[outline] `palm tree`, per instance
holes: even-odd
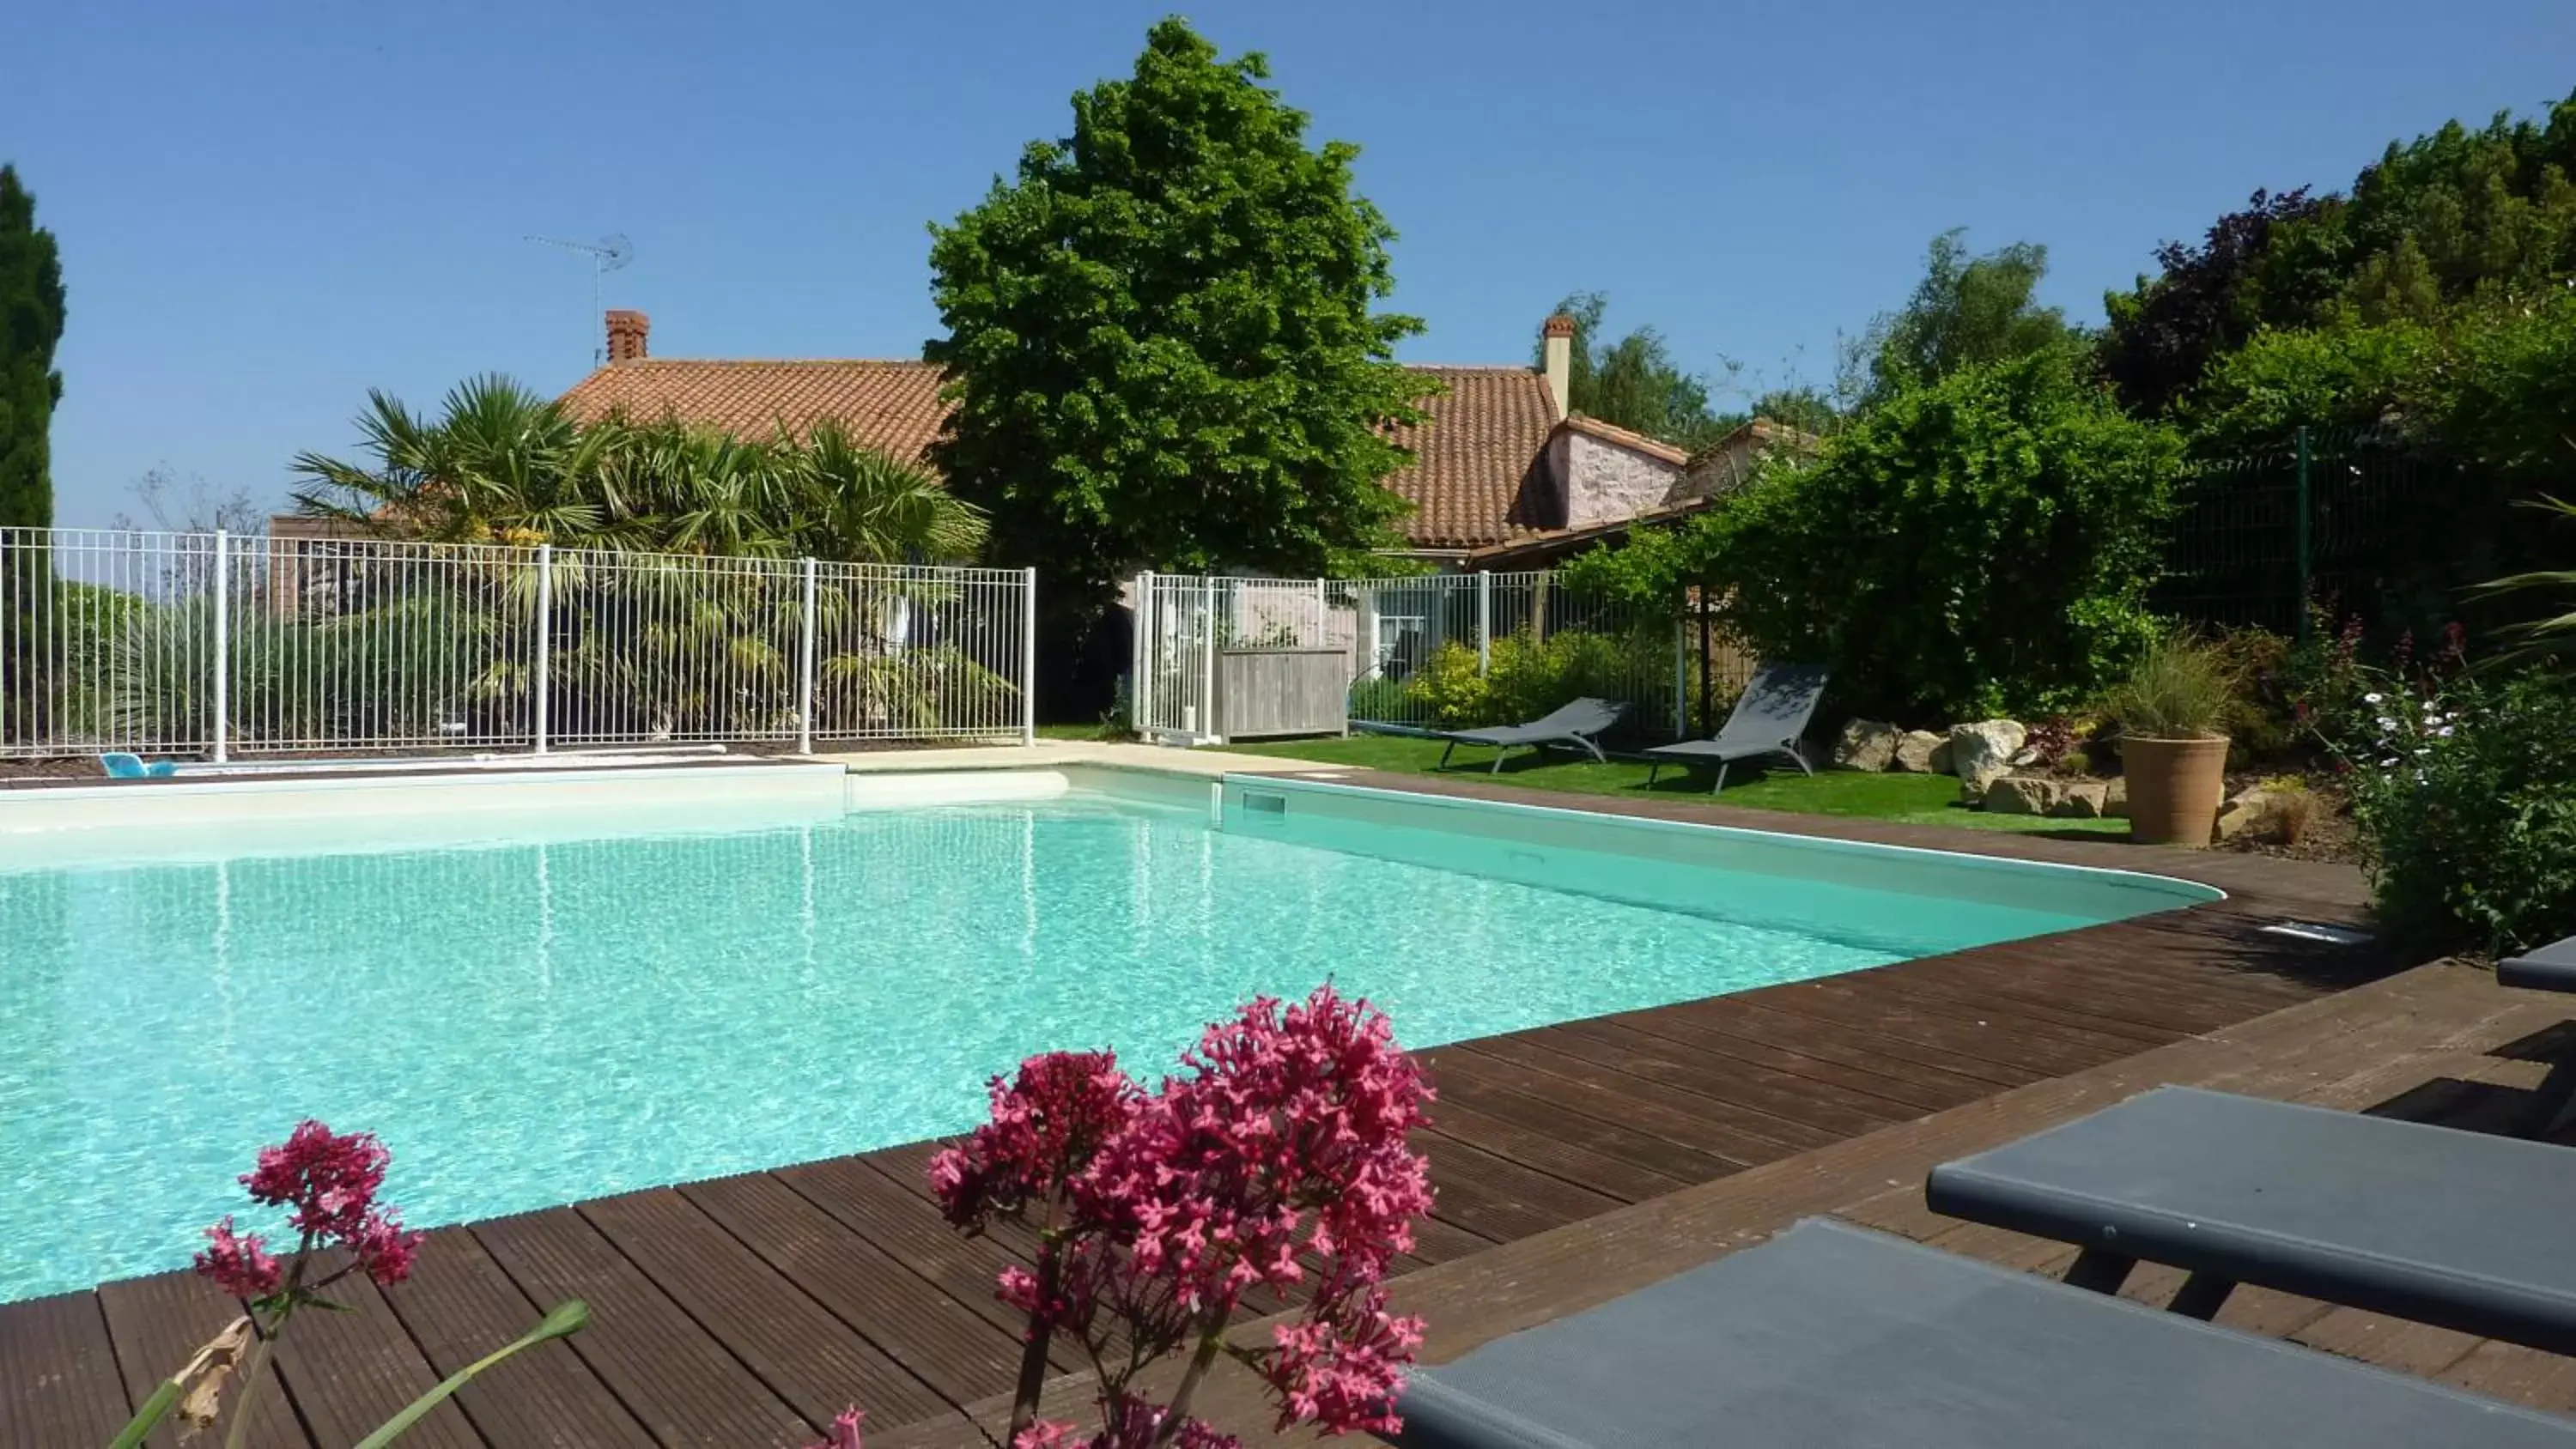
[[[435,422],[376,391],[357,423],[372,460],[362,465],[304,452],[292,465],[309,483],[295,493],[301,510],[386,535],[444,542],[550,542],[565,546],[757,557],[807,556],[849,562],[949,561],[972,557],[988,533],[983,514],[947,492],[928,471],[861,445],[837,422],[818,423],[801,437],[783,426],[765,441],[671,419],[641,422],[619,415],[581,425],[558,405],[497,374],[470,379],[449,393]]]

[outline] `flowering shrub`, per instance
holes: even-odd
[[[219,1418],[222,1392],[237,1366],[244,1366],[243,1385],[224,1444],[233,1449],[243,1442],[268,1359],[291,1319],[303,1308],[338,1309],[324,1291],[357,1273],[383,1287],[401,1283],[411,1275],[421,1234],[402,1227],[399,1210],[378,1200],[391,1154],[372,1133],[339,1134],[309,1118],[294,1129],[285,1143],[260,1149],[253,1170],[239,1179],[255,1204],[287,1209],[286,1226],[298,1241],[282,1263],[259,1233],[240,1233],[231,1214],[204,1231],[207,1245],[193,1256],[195,1270],[247,1304],[248,1312],[206,1345],[181,1372],[163,1383],[114,1442],[113,1449],[140,1444],[162,1418],[175,1411],[189,1434]],[[477,1373],[529,1346],[576,1331],[587,1322],[587,1308],[577,1300],[557,1306],[530,1333],[454,1375],[409,1406],[361,1443],[358,1449],[379,1449],[427,1414]],[[334,1267],[315,1254],[337,1248],[347,1256]]]
[[[1006,1216],[1037,1229],[1035,1263],[1001,1274],[1000,1296],[1030,1317],[1011,1428],[1014,1449],[1222,1449],[1237,1442],[1187,1416],[1191,1395],[1220,1355],[1233,1356],[1269,1386],[1280,1428],[1307,1422],[1332,1433],[1393,1431],[1395,1390],[1420,1338],[1420,1322],[1389,1313],[1382,1284],[1394,1260],[1412,1247],[1411,1223],[1431,1207],[1427,1163],[1407,1145],[1432,1095],[1416,1064],[1396,1047],[1384,1015],[1325,986],[1295,1006],[1262,997],[1208,1030],[1155,1092],[1141,1092],[1106,1051],[1031,1057],[1012,1080],[993,1082],[991,1120],[931,1164],[931,1184],[950,1221],[972,1232]],[[1091,1433],[1035,1418],[1050,1344],[1060,1334],[1079,1342],[1098,1376],[1101,1428]],[[1225,1330],[1245,1294],[1256,1287],[1307,1294],[1304,1307],[1263,1345],[1230,1344]],[[1146,1401],[1133,1387],[1152,1364],[1178,1354],[1187,1361],[1167,1406]]]
[[[2402,948],[2429,953],[2466,947],[2501,954],[2576,932],[2576,697],[2563,682],[2536,675],[2493,683],[2471,675],[2427,685],[2379,672],[2330,738],[2348,767],[2356,819],[2369,857],[2377,913]]]

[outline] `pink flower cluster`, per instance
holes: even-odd
[[[255,1203],[289,1208],[288,1222],[306,1247],[333,1244],[349,1251],[355,1267],[381,1285],[397,1284],[409,1276],[421,1235],[403,1228],[397,1210],[377,1202],[391,1154],[372,1133],[335,1134],[318,1120],[299,1123],[285,1143],[262,1148],[253,1171],[239,1178]],[[195,1268],[235,1295],[258,1300],[278,1291],[280,1267],[258,1235],[237,1235],[230,1216],[207,1230],[208,1247],[195,1256]]]
[[[1242,1449],[1241,1440],[1195,1419],[1184,1419],[1167,1440],[1160,1435],[1169,1414],[1166,1409],[1132,1397],[1119,1396],[1104,1406],[1104,1428],[1086,1436],[1073,1425],[1055,1421],[1040,1421],[1012,1438],[1010,1449],[1157,1449],[1158,1441],[1171,1449]]]
[[[1420,1322],[1388,1313],[1382,1284],[1394,1260],[1412,1247],[1412,1221],[1432,1206],[1427,1164],[1408,1144],[1433,1093],[1379,1011],[1323,986],[1297,1006],[1259,998],[1208,1031],[1156,1093],[1139,1094],[1104,1053],[1033,1057],[1011,1083],[994,1082],[992,1121],[932,1164],[932,1184],[951,1220],[974,1229],[997,1213],[1045,1216],[1036,1268],[1005,1271],[1000,1296],[1031,1315],[1032,1343],[1063,1327],[1097,1350],[1113,1324],[1131,1365],[1212,1341],[1253,1288],[1308,1295],[1300,1318],[1277,1329],[1269,1349],[1242,1356],[1273,1388],[1282,1428],[1305,1421],[1333,1433],[1394,1430],[1393,1396],[1420,1340]],[[1104,1382],[1105,1427],[1090,1449],[1159,1442],[1216,1446],[1228,1441],[1199,1425],[1167,1426],[1162,1409],[1125,1396],[1125,1375]],[[1028,1427],[1017,1449],[1076,1444],[1065,1425]]]

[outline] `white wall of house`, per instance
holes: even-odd
[[[1561,527],[1577,529],[1623,520],[1664,505],[1673,498],[1684,473],[1683,465],[1656,458],[1575,431],[1560,430],[1548,444],[1548,467],[1565,507]]]

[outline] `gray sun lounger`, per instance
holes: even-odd
[[[2174,1313],[2207,1319],[2240,1282],[2567,1355],[2576,1348],[2576,1150],[2506,1137],[2195,1089],[2166,1087],[1931,1172],[1926,1204],[1939,1213],[2076,1245],[2083,1250],[2066,1278],[2078,1286],[2114,1293],[2139,1260],[2181,1268],[2191,1275],[2172,1301]]]
[[[1809,1220],[1770,1241],[1579,1314],[1493,1342],[1448,1365],[1411,1374],[1398,1406],[1405,1449],[1664,1449],[1668,1446],[1872,1446],[1877,1449],[2169,1449],[2180,1444],[2351,1449],[2431,1445],[2576,1446],[2575,1423],[2271,1339],[2250,1336],[1827,1220]]]
[[[1714,763],[1717,771],[1712,793],[1722,790],[1729,763],[1782,756],[1808,774],[1813,773],[1799,745],[1828,680],[1828,669],[1814,665],[1763,665],[1754,674],[1719,733],[1710,739],[1687,741],[1644,751],[1651,765],[1647,785],[1651,787],[1662,765]]]
[[[2507,987],[2576,994],[2576,938],[2565,938],[2523,954],[2498,960],[2496,971],[2498,983]],[[2525,1135],[2538,1135],[2555,1125],[2576,1098],[2576,1051],[2569,1051],[2554,1064],[2517,1125]]]
[[[1623,702],[1587,697],[1574,700],[1537,720],[1523,724],[1443,733],[1440,737],[1447,741],[1439,766],[1446,769],[1455,748],[1462,743],[1496,748],[1492,771],[1499,773],[1506,751],[1515,746],[1544,747],[1551,744],[1571,745],[1587,750],[1595,760],[1605,760],[1597,739],[1625,719],[1631,707]]]

